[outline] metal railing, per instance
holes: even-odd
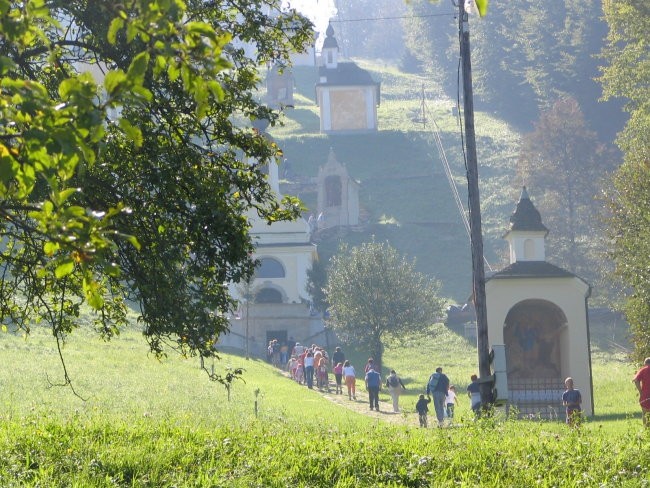
[[[520,378],[518,379],[509,379],[508,383],[509,397],[509,406],[516,408],[520,417],[525,418],[535,418],[556,420],[562,418],[563,410],[562,399],[562,395],[565,390],[563,380],[555,378]]]

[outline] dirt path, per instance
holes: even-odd
[[[344,394],[335,394],[336,388],[335,382],[330,375],[329,390],[319,389],[314,385],[314,391],[319,393],[326,399],[342,407],[376,419],[400,425],[419,427],[419,423],[417,414],[414,410],[414,405],[409,405],[414,402],[411,397],[405,397],[400,400],[400,413],[393,412],[392,401],[379,401],[380,411],[370,410],[368,393],[365,390],[364,381],[357,378],[356,387],[356,400],[349,400],[345,385],[343,385]],[[288,372],[282,372],[287,379],[292,380]],[[431,423],[431,411],[428,419]]]

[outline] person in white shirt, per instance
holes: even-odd
[[[449,419],[453,419],[454,415],[454,411],[457,400],[456,389],[454,385],[450,385],[447,393],[446,400],[446,414]]]
[[[343,367],[343,374],[347,388],[348,395],[350,400],[356,400],[356,376],[354,367],[351,365],[349,360],[346,360]]]

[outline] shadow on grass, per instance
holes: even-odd
[[[623,420],[637,420],[641,421],[641,413],[639,412],[638,414],[634,413],[613,413],[607,414],[595,415],[589,418],[590,423],[595,423],[608,421]]]

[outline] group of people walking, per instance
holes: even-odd
[[[356,386],[357,380],[357,372],[345,355],[340,347],[336,347],[331,358],[325,349],[315,344],[309,347],[296,343],[291,351],[290,358],[286,364],[286,369],[292,378],[300,384],[305,384],[308,388],[313,389],[315,380],[317,388],[330,391],[328,372],[330,368],[334,376],[335,394],[344,394],[344,385],[349,400],[357,400]],[[402,380],[397,375],[393,369],[384,382],[381,373],[372,358],[369,358],[364,368],[364,382],[369,398],[369,405],[371,410],[379,411],[379,393],[383,385],[387,388],[392,400],[393,412],[399,412],[399,396],[406,389]]]
[[[426,396],[421,394],[415,407],[419,415],[420,427],[427,427],[428,423],[427,418],[428,406],[433,396],[433,404],[439,428],[443,426],[445,417],[453,419],[455,410],[455,406],[458,400],[455,386],[451,384],[449,378],[443,372],[442,367],[438,367],[434,373],[430,376],[426,386]],[[470,392],[468,387],[468,393]]]
[[[340,347],[336,347],[331,359],[324,348],[314,344],[310,347],[304,346],[296,342],[290,353],[290,358],[286,363],[286,369],[294,380],[312,389],[316,380],[316,387],[329,391],[330,387],[328,372],[330,367],[335,379],[335,394],[344,394],[343,385],[350,400],[357,400],[356,383],[357,375],[354,367],[346,357]],[[420,427],[427,427],[429,406],[432,400],[438,426],[443,427],[445,417],[453,420],[455,407],[458,400],[456,389],[439,366],[434,373],[430,376],[426,386],[426,394],[420,394],[414,409],[418,412]],[[380,411],[379,393],[384,385],[391,397],[393,413],[399,412],[399,396],[407,389],[395,370],[391,370],[386,379],[382,381],[381,370],[370,357],[364,368],[364,381],[367,392],[370,410]],[[638,371],[633,380],[639,392],[644,424],[650,427],[650,358],[646,358],[643,367]],[[565,381],[566,389],[562,396],[562,402],[566,409],[566,422],[571,425],[579,425],[582,399],[579,390],[575,389],[573,379],[569,377]],[[481,399],[480,385],[477,375],[472,375],[467,390],[472,410],[478,418],[481,413],[482,404]],[[269,361],[282,367],[282,361],[289,355],[289,351],[281,351],[275,342],[269,343]]]
[[[387,389],[392,401],[392,408],[394,413],[399,413],[399,398],[401,394],[406,388],[401,378],[397,374],[395,370],[391,370],[385,381],[382,381],[380,370],[375,364],[373,358],[369,358],[365,368],[365,382],[369,397],[369,402],[370,410],[380,411],[379,406],[379,392],[384,385]]]

